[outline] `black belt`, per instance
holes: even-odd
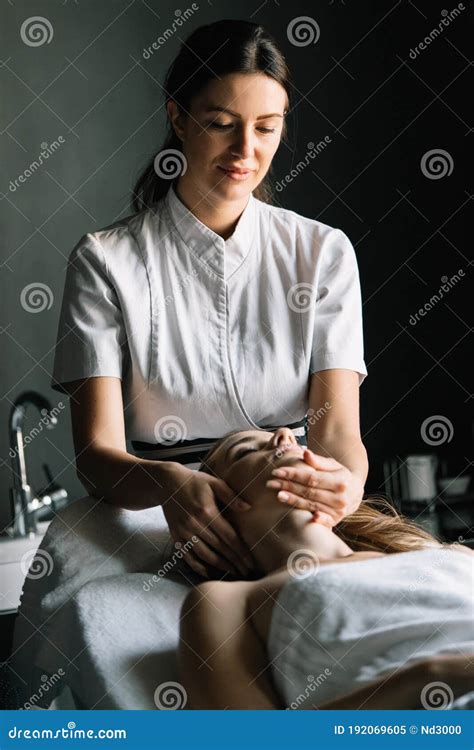
[[[136,454],[144,454],[142,457],[146,458],[164,460],[171,460],[183,464],[201,462],[210,450],[221,438],[198,438],[200,439],[175,441],[177,442],[173,443],[164,444],[156,443],[156,444],[132,440],[131,445]],[[300,428],[304,428],[304,435],[296,437],[306,445],[307,430],[306,421],[306,417],[304,419],[285,426],[293,430]],[[261,430],[275,431],[279,427],[262,427]],[[153,454],[148,456],[147,457],[146,453]]]

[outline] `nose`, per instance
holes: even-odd
[[[236,136],[231,148],[232,155],[244,160],[252,156],[254,152],[253,134],[251,130],[244,127],[236,129]]]
[[[271,448],[276,448],[280,445],[290,443],[294,445],[299,445],[294,434],[291,429],[286,427],[283,427],[276,430],[269,442],[268,447]]]

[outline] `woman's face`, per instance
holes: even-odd
[[[283,127],[284,113],[288,103],[285,89],[275,80],[263,74],[230,74],[212,82],[197,96],[192,100],[190,112],[173,120],[179,110],[174,102],[169,102],[168,109],[179,136],[183,142],[183,152],[187,162],[187,171],[182,179],[189,178],[204,196],[212,194],[223,200],[238,200],[250,194],[265,177],[280,142]],[[239,174],[228,172],[231,167],[248,172]]]
[[[306,465],[303,459],[304,448],[299,445],[292,431],[283,426],[274,432],[248,430],[233,434],[219,446],[209,459],[209,464],[213,471],[237,493],[254,507],[274,506],[284,512],[288,510],[284,505],[276,502],[276,490],[265,486],[267,481],[272,478],[272,469],[287,466]]]

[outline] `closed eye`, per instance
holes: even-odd
[[[244,455],[248,454],[248,453],[257,450],[254,448],[248,448],[239,451],[235,459],[236,461],[241,459]]]
[[[234,126],[230,123],[231,124],[225,124],[215,122],[211,123],[210,122],[210,127],[220,130],[228,130],[228,129],[233,127]],[[272,128],[258,127],[257,129],[261,132],[266,134],[269,133],[274,133],[276,129]]]

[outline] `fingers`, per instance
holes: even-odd
[[[198,557],[201,562],[221,570],[235,574],[238,574],[238,571],[233,564],[224,558],[221,557],[200,538],[194,545],[192,550],[195,556]]]
[[[306,449],[303,455],[303,459],[311,466],[317,469],[322,470],[331,471],[336,470],[341,468],[341,464],[333,458],[320,455],[315,453],[308,449]]]
[[[279,502],[293,507],[298,509],[305,510],[312,512],[316,511],[318,506],[316,501],[285,491],[283,494],[279,492],[276,498]]]
[[[243,560],[216,535],[212,528],[212,521],[209,527],[201,527],[196,531],[196,535],[206,542],[212,548],[214,552],[220,553],[224,558],[221,563],[226,563],[225,569],[236,574],[240,573],[245,576],[249,573],[250,566],[246,565]]]
[[[243,511],[251,509],[251,505],[237,495],[235,493],[225,482],[217,478],[211,477],[209,483],[215,494],[224,505],[231,507],[235,511]]]
[[[222,515],[217,515],[210,524],[212,529],[222,542],[224,542],[231,555],[233,561],[242,561],[252,570],[254,566],[254,562],[247,547],[243,543],[229,522]]]
[[[323,489],[334,489],[337,482],[337,477],[333,476],[331,472],[315,470],[315,468],[298,466],[299,467],[286,467],[273,470],[271,479],[268,481],[275,482],[280,482],[283,489],[286,484],[298,484],[308,489],[322,488]]]
[[[305,498],[285,490],[284,492],[279,492],[277,496],[278,501],[299,509],[308,510],[312,512],[319,511],[326,513],[332,516],[337,523],[344,516],[344,511],[346,507],[346,503],[342,500],[336,497],[333,492],[322,490],[318,490],[318,494],[316,499]]]
[[[208,579],[211,577],[211,573],[209,569],[204,566],[198,557],[191,551],[187,551],[185,555],[185,561],[189,566],[193,570],[200,575]]]

